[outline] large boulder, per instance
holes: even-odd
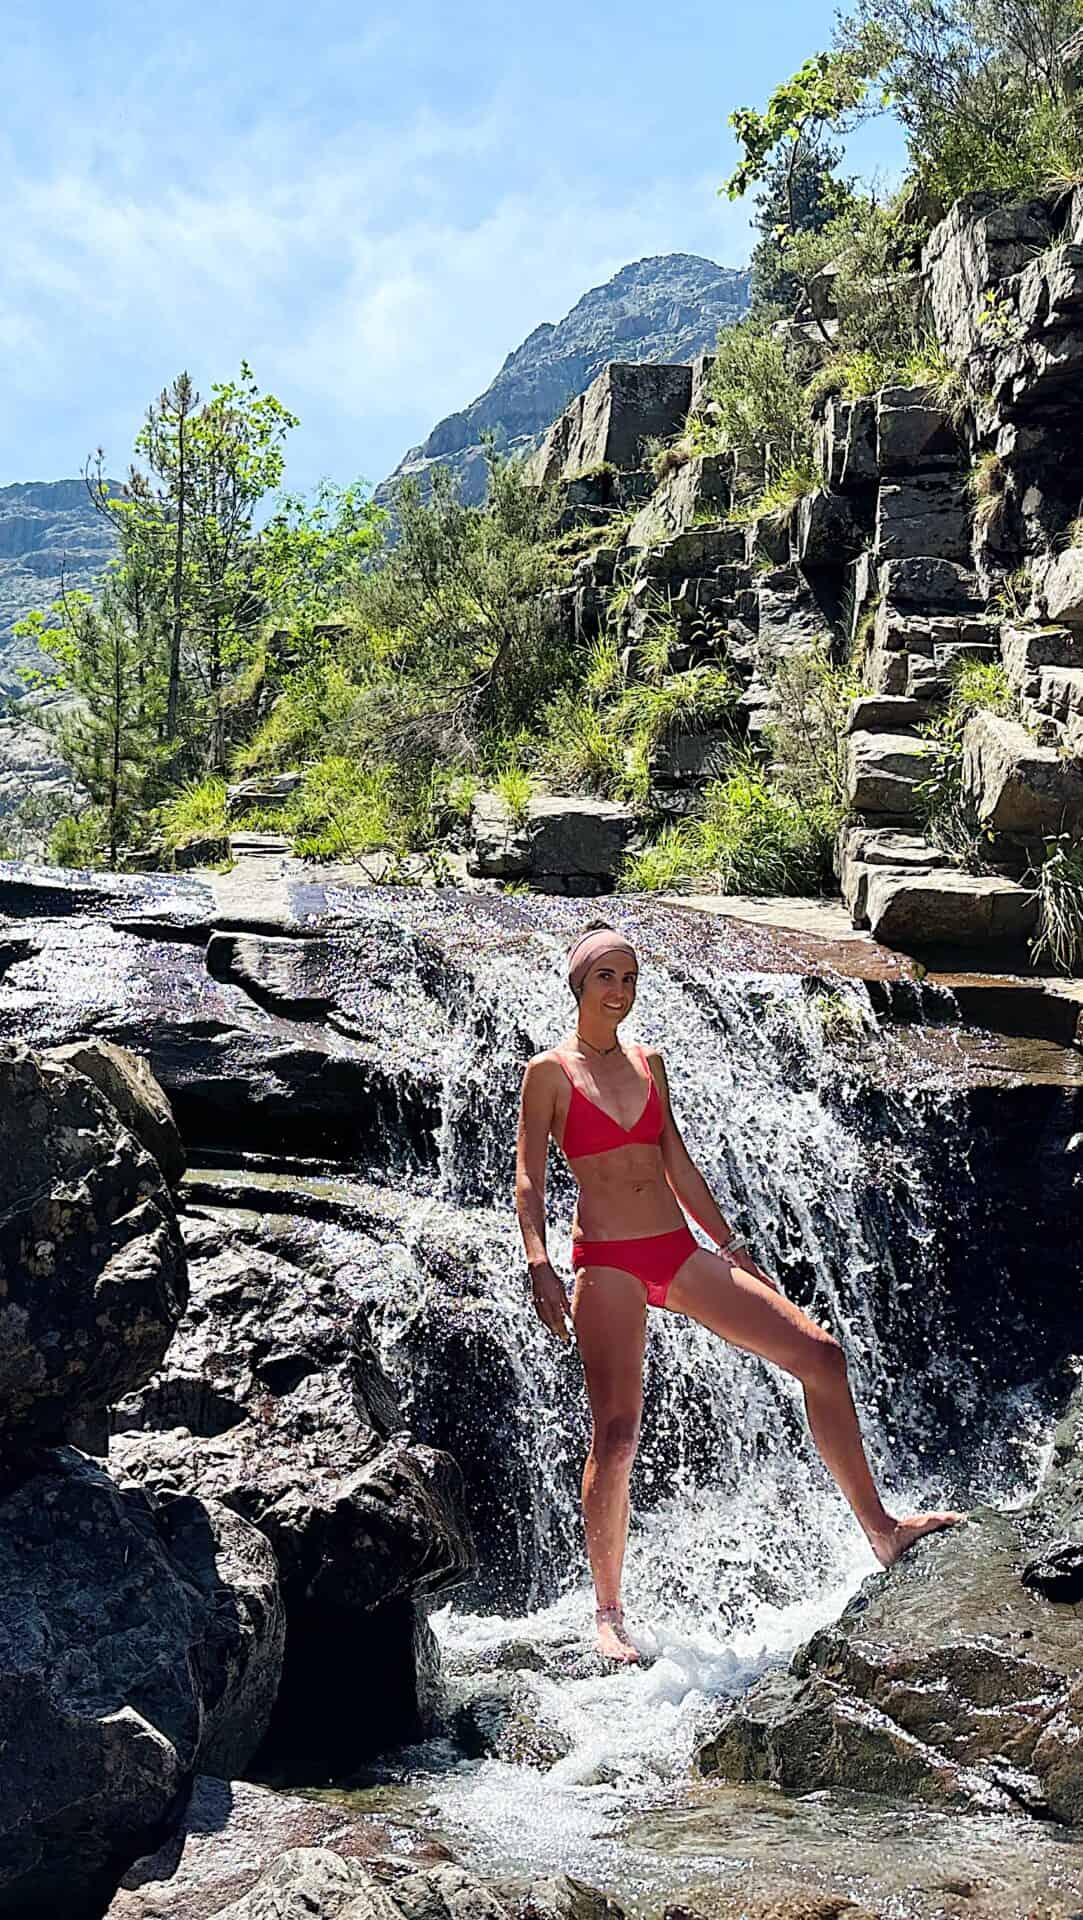
[[[879,471],[876,452],[876,405],[870,397],[847,400],[833,396],[826,402],[822,421],[817,437],[819,464],[826,489],[832,493],[861,494],[876,484]]]
[[[847,779],[849,803],[855,811],[901,817],[915,814],[917,807],[915,788],[930,775],[927,743],[914,734],[856,731],[849,735]]]
[[[229,1904],[247,1894],[278,1856],[292,1848],[323,1848],[348,1859],[385,1859],[395,1851],[395,1834],[369,1814],[352,1812],[342,1805],[271,1790],[248,1783],[197,1775],[179,1827],[156,1853],[138,1860],[123,1878],[105,1920],[214,1920]],[[446,1850],[436,1840],[426,1841],[411,1835],[410,1863],[413,1868],[446,1858]]]
[[[954,562],[963,562],[969,554],[971,517],[965,491],[954,480],[938,477],[884,482],[879,489],[874,550],[879,563],[924,557],[937,557]]]
[[[1051,624],[1060,624],[1073,629],[1083,628],[1083,546],[1071,545],[1037,571],[1035,583],[1044,604],[1047,620]]]
[[[489,1884],[454,1862],[380,1877],[358,1859],[348,1859],[326,1847],[292,1848],[271,1864],[248,1894],[220,1912],[219,1920],[624,1920],[621,1908],[606,1895],[564,1874],[548,1880],[504,1880]]]
[[[0,1357],[0,1449],[63,1437],[70,1421],[104,1408],[145,1381],[161,1360],[183,1312],[186,1296],[186,1261],[175,1211],[159,1167],[87,1076],[55,1060],[40,1058],[19,1042],[0,1042]]]
[[[75,1069],[93,1081],[117,1113],[121,1121],[154,1157],[171,1189],[178,1187],[185,1171],[186,1158],[181,1137],[166,1096],[144,1058],[109,1041],[95,1038],[82,1040],[47,1050],[47,1056]]]
[[[199,1764],[235,1771],[246,1765],[267,1726],[282,1664],[283,1621],[273,1556],[261,1536],[236,1515],[189,1500],[153,1504],[139,1491],[119,1488],[102,1469],[67,1449],[43,1456],[36,1470],[0,1499],[0,1912],[20,1916],[98,1916],[123,1870],[158,1841],[177,1817],[186,1785]]]
[[[899,1727],[886,1715],[816,1672],[806,1678],[788,1673],[767,1676],[727,1712],[717,1732],[698,1750],[697,1765],[702,1774],[734,1783],[768,1782],[789,1792],[806,1793],[830,1790],[871,1793],[951,1807],[969,1804],[1008,1805],[1007,1795],[995,1795],[981,1776],[950,1761],[937,1750]]]
[[[1083,761],[1063,756],[1051,747],[1041,746],[1020,722],[982,709],[969,721],[964,738],[963,783],[978,816],[993,831],[1034,837],[1079,829],[1083,822]]]
[[[565,797],[537,794],[528,802],[524,815],[516,819],[499,793],[483,792],[475,799],[472,812],[474,847],[469,869],[472,874],[503,878],[524,878],[541,891],[585,895],[611,890],[635,826],[635,815],[625,803],[580,795]]]
[[[1004,204],[1002,195],[972,195],[957,202],[931,234],[923,254],[923,277],[935,331],[956,364],[962,364],[975,349],[986,347],[982,318],[988,312],[987,295],[1011,276],[1026,268],[1035,254],[1044,251],[1053,235],[1050,208],[1037,200]]]
[[[375,1353],[359,1301],[361,1277],[349,1263],[300,1254],[287,1232],[281,1251],[254,1243],[227,1220],[190,1223],[192,1302],[160,1375],[116,1408],[110,1461],[141,1486],[216,1500],[257,1526],[276,1550],[289,1629],[286,1663],[270,1738],[277,1762],[296,1781],[345,1773],[373,1752],[419,1733],[430,1723],[436,1704],[439,1662],[419,1604],[473,1572],[474,1560],[458,1469],[446,1453],[413,1442]]]
[[[529,462],[529,474],[540,483],[573,479],[603,464],[632,469],[642,466],[644,442],[651,438],[671,438],[679,432],[687,417],[692,395],[692,367],[686,364],[612,362],[598,375],[586,392],[576,397],[550,429],[541,446]]]
[[[879,474],[888,476],[926,474],[958,465],[964,457],[958,431],[948,413],[932,404],[926,388],[889,387],[881,391],[876,400],[876,464]],[[924,549],[933,553],[939,549]]]
[[[735,1781],[769,1779],[792,1791],[836,1790],[883,1793],[915,1800],[970,1798],[979,1805],[1015,1805],[1077,1825],[1083,1820],[1083,1604],[1051,1600],[1022,1578],[1039,1545],[1083,1530],[1083,1392],[1078,1389],[1060,1429],[1044,1482],[1028,1505],[1008,1510],[976,1509],[966,1523],[918,1543],[890,1572],[869,1578],[835,1623],[821,1630],[795,1655],[788,1674],[770,1676],[722,1713],[718,1727],[700,1752],[700,1769]]]
[[[686,531],[696,520],[710,517],[720,522],[724,520],[731,504],[733,455],[723,453],[690,459],[664,478],[628,528],[625,543],[629,548],[639,549]]]
[[[865,878],[864,912],[873,937],[886,945],[908,951],[937,946],[997,947],[1020,948],[1035,929],[1037,914],[1034,893],[1009,879],[994,875],[972,875],[939,866],[923,872],[887,867],[872,869]]]

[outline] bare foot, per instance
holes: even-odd
[[[622,1607],[596,1608],[597,1637],[596,1641],[597,1650],[605,1660],[625,1664],[635,1664],[640,1662],[641,1656],[628,1634],[624,1624]]]
[[[890,1567],[908,1551],[918,1539],[928,1534],[947,1529],[963,1522],[968,1516],[963,1513],[949,1511],[914,1515],[892,1521],[887,1532],[869,1535],[870,1545],[884,1569]]]

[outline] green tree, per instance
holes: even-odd
[[[383,543],[389,515],[369,498],[360,481],[342,488],[325,478],[310,497],[286,495],[262,531],[259,543],[258,582],[272,614],[288,618],[294,628],[309,636],[314,625],[329,619],[358,576],[370,565]]]
[[[206,765],[215,772],[225,768],[227,740],[225,692],[228,677],[250,664],[276,583],[261,560],[254,519],[259,506],[280,484],[284,467],[283,442],[298,420],[271,395],[261,395],[249,366],[243,362],[238,381],[213,385],[211,400],[185,420],[185,553],[182,563],[186,647],[208,720]]]
[[[66,696],[65,707],[57,712],[35,711],[32,718],[56,737],[60,754],[89,799],[90,814],[81,833],[67,837],[86,859],[98,854],[115,870],[121,845],[139,820],[161,751],[158,736],[164,685],[154,655],[148,657],[143,636],[133,622],[114,581],[108,584],[98,608],[87,593],[67,593],[45,614],[36,612],[15,629],[32,637],[52,665],[51,671],[25,669],[22,676],[28,687]]]
[[[756,199],[755,226],[760,236],[751,256],[751,304],[753,313],[768,308],[792,311],[802,287],[798,276],[786,259],[786,244],[797,232],[819,234],[843,212],[853,195],[850,185],[836,176],[842,149],[823,139],[791,143],[771,161]]]
[[[947,199],[981,187],[1026,190],[1039,187],[1052,172],[1077,169],[1083,156],[1079,112],[1072,99],[1061,50],[1083,20],[1079,0],[859,0],[855,11],[839,23],[838,51],[878,74],[907,133],[913,171],[920,184]]]

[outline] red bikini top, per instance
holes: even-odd
[[[637,1050],[647,1076],[648,1090],[645,1102],[637,1121],[627,1130],[580,1090],[560,1054],[555,1054],[571,1085],[571,1099],[561,1144],[565,1157],[570,1160],[612,1151],[633,1144],[657,1144],[661,1137],[665,1123],[660,1096],[642,1048]]]

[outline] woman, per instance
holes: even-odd
[[[665,1066],[657,1049],[622,1048],[616,1033],[635,1002],[638,973],[634,948],[615,930],[595,923],[570,949],[567,979],[579,1006],[576,1030],[557,1047],[531,1058],[524,1075],[520,1110],[516,1196],[536,1312],[555,1337],[567,1342],[567,1295],[546,1254],[545,1176],[549,1137],[561,1146],[579,1186],[571,1259],[576,1276],[571,1313],[591,1407],[594,1434],[581,1485],[586,1539],[596,1593],[597,1646],[605,1658],[627,1662],[640,1657],[624,1626],[620,1590],[629,1515],[628,1485],[639,1436],[647,1304],[686,1315],[737,1347],[779,1364],[801,1381],[812,1437],[884,1568],[891,1565],[920,1537],[966,1517],[949,1511],[895,1518],[883,1506],[870,1472],[848,1383],[845,1356],[837,1341],[786,1299],[736,1240],[681,1139],[671,1111]],[[685,1212],[703,1228],[719,1251],[704,1250],[688,1229]]]

